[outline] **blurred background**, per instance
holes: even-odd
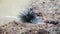
[[[31,0],[0,0],[0,16],[16,16],[20,11],[26,7],[28,7],[27,3],[28,5],[30,1]]]
[[[20,13],[18,12],[23,12],[21,11],[28,7],[28,5],[31,3],[28,3],[32,1],[30,0],[0,0],[0,25],[7,23],[10,21],[14,20],[15,19],[14,16],[16,16]],[[13,16],[12,18],[10,17]],[[9,17],[6,17],[7,16]]]

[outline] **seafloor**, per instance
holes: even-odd
[[[31,8],[33,9],[33,13],[34,11],[43,21],[44,22],[40,22],[37,24],[27,23],[23,23],[20,21],[18,21],[14,20],[6,24],[0,26],[0,34],[60,34],[60,0],[45,0],[39,1],[41,0],[35,0],[37,1],[33,1],[32,5],[31,3]]]

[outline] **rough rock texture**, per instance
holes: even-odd
[[[41,0],[37,0],[32,4],[33,10],[34,12],[38,14],[38,13],[42,13],[43,16],[42,17],[44,19],[44,21],[50,21],[50,22],[53,23],[53,22],[51,22],[51,21],[58,21],[60,23],[60,0],[43,0],[41,1]],[[49,30],[50,31],[50,34],[59,34],[60,31],[59,30],[60,30],[60,28],[58,26],[60,25],[52,25],[52,27],[48,27],[47,30]],[[41,16],[40,17],[41,17]],[[48,22],[49,23],[49,22]],[[58,33],[57,33],[58,32]]]
[[[41,24],[37,25],[29,23],[24,23],[13,21],[14,22],[10,22],[7,24],[0,26],[0,34],[39,34],[43,33],[44,34],[48,34],[49,33],[46,29],[45,31],[46,25],[44,24],[45,25]]]
[[[60,3],[59,5],[60,0],[44,0],[40,1],[42,0],[37,0],[32,4],[33,10],[33,11],[37,13],[41,12],[45,15],[43,16],[46,16],[47,20],[55,20],[53,21],[57,20],[60,21],[59,17],[60,19],[60,9],[59,11],[60,7]]]
[[[2,25],[0,27],[0,34],[42,34],[40,33],[45,34],[59,34],[60,32],[60,26],[51,24],[45,24],[47,23],[43,24],[37,24],[25,23],[13,21],[14,22],[9,22],[8,24]]]

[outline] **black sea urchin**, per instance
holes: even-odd
[[[25,12],[23,12],[25,13],[20,16],[18,17],[20,17],[22,22],[32,23],[32,22],[36,17],[35,13],[31,11],[33,10],[31,8],[29,9]]]

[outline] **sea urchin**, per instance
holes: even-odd
[[[32,22],[36,17],[35,13],[31,11],[33,10],[31,9],[31,8],[27,10],[29,11],[27,11],[23,14],[20,16],[18,17],[20,17],[22,22],[32,23]],[[26,12],[27,12],[27,13],[26,14]]]

